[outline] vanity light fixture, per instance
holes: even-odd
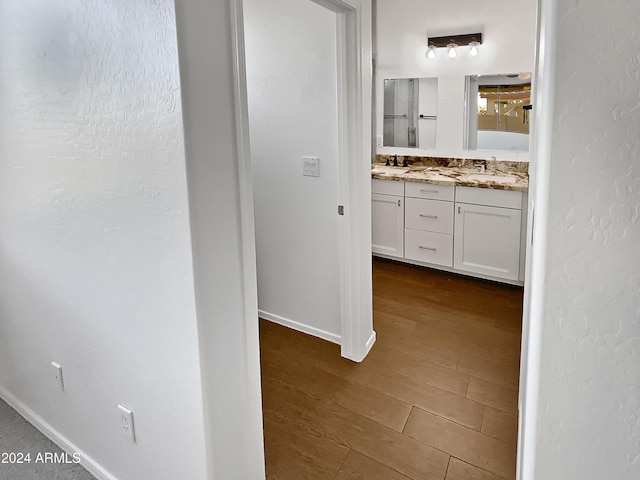
[[[472,58],[479,54],[479,47],[482,43],[482,33],[475,33],[471,34],[466,34],[437,37],[429,37],[427,42],[428,46],[426,57],[432,61],[436,56],[436,48],[448,48],[447,56],[451,59],[457,58],[457,47],[466,46],[470,46],[469,54]]]
[[[451,42],[447,45],[448,51],[448,55],[447,53],[448,58],[453,60],[457,58],[456,46],[457,47],[458,46],[455,42]]]
[[[434,60],[436,57],[436,46],[434,45],[429,45],[427,50],[426,55],[427,59],[432,60]]]
[[[480,43],[476,41],[473,41],[469,43],[470,48],[469,55],[473,57],[477,56],[479,54],[479,50],[478,48],[480,44]]]

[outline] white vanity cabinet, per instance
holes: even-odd
[[[454,202],[454,187],[414,183],[405,183],[405,259],[412,260],[449,267],[453,265]]]
[[[372,184],[372,196],[371,200],[372,220],[372,252],[391,257],[404,258],[404,181],[395,181],[379,180],[373,179]]]
[[[398,259],[406,262],[484,278],[498,280],[521,285],[523,280],[525,223],[526,217],[526,193],[473,187],[445,186],[414,182],[402,182],[373,179],[372,184],[372,249],[374,254]]]
[[[523,196],[520,192],[464,187],[456,187],[454,258],[454,269],[515,281],[519,280]]]

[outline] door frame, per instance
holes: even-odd
[[[339,217],[338,234],[340,274],[341,356],[361,363],[376,341],[376,334],[373,328],[371,242],[371,184],[370,175],[371,153],[371,135],[372,41],[371,2],[358,0],[310,0],[336,13],[337,21],[337,41],[338,151],[339,205],[344,206],[344,215]]]
[[[537,34],[533,81],[533,93],[534,114],[532,120],[530,165],[529,172],[529,199],[526,241],[528,245],[525,272],[520,372],[518,407],[518,438],[516,480],[535,480],[535,467],[538,419],[539,412],[538,395],[540,388],[540,371],[542,328],[544,321],[544,302],[547,250],[546,246],[551,150],[553,119],[557,12],[555,0],[537,0]]]
[[[343,206],[343,214],[338,217],[338,236],[340,283],[340,334],[341,356],[357,362],[363,361],[375,342],[376,335],[373,329],[372,294],[370,176],[371,152],[371,83],[372,77],[371,0],[310,0],[336,14],[337,20],[338,166],[338,202],[335,207],[338,216],[338,205]],[[243,239],[253,235],[253,187],[249,143],[246,72],[244,54],[244,28],[242,18],[242,0],[230,0],[232,7],[232,34],[234,38],[233,54],[236,120],[238,135],[238,157]],[[248,242],[243,248],[245,261],[255,263],[255,246]]]
[[[341,246],[341,352],[343,357],[358,361],[363,360],[375,341],[372,323],[372,315],[370,175],[371,139],[371,90],[372,86],[371,53],[371,0],[311,0],[338,13],[339,107],[341,161],[340,204],[345,206],[345,214],[340,223],[339,241]],[[521,371],[519,401],[519,421],[517,467],[517,480],[534,480],[535,451],[538,405],[540,346],[543,313],[545,261],[546,255],[545,240],[553,98],[553,86],[556,13],[553,0],[538,0],[538,32],[534,79],[535,85],[535,114],[533,121],[527,240],[529,246],[526,264]],[[235,92],[234,96],[236,116],[240,194],[245,272],[255,274],[255,247],[253,241],[253,195],[250,156],[244,56],[244,29],[242,19],[242,0],[230,0]],[[245,296],[249,313],[255,305],[257,290],[255,276],[247,280]],[[534,230],[534,214],[537,218]]]

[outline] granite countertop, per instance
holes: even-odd
[[[514,191],[528,191],[528,162],[517,162],[490,160],[462,159],[431,157],[407,157],[408,167],[401,167],[385,166],[387,157],[392,159],[389,163],[393,164],[393,156],[385,155],[377,155],[377,161],[371,165],[371,177],[375,179],[424,183],[455,186],[463,186]],[[404,157],[398,155],[398,164],[402,165]]]

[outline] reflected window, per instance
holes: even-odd
[[[530,114],[531,108],[531,77],[529,73],[521,74],[478,76],[467,77],[467,133],[465,141],[465,148],[472,150],[499,150],[528,151],[529,147]]]

